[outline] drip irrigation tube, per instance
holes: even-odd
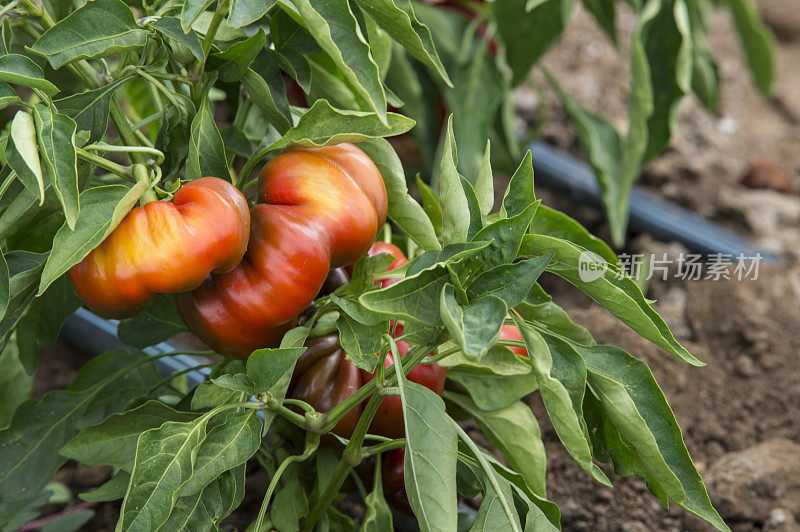
[[[691,252],[705,255],[718,254],[735,256],[755,257],[758,253],[765,262],[774,262],[778,260],[778,256],[753,244],[733,233],[705,219],[690,211],[639,187],[634,185],[630,200],[630,228],[635,232],[644,232],[661,241],[678,241]],[[545,143],[535,142],[527,146],[533,153],[536,184],[552,190],[581,203],[600,208],[599,189],[594,172],[588,164]]]

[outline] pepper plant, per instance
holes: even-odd
[[[119,530],[213,530],[242,504],[246,471],[263,467],[269,480],[256,494],[263,500],[249,530],[392,530],[390,505],[414,513],[422,530],[454,530],[467,521],[472,529],[559,530],[559,507],[546,498],[546,460],[539,424],[525,399],[538,392],[562,445],[595,482],[610,485],[614,475],[641,477],[665,506],[670,500],[722,530],[728,529],[711,504],[666,400],[646,364],[618,347],[596,345],[589,332],[573,322],[537,282],[542,274],[561,276],[669,355],[699,367],[703,364],[679,344],[609,247],[573,220],[535,199],[531,152],[525,153],[496,206],[490,144],[455,141],[474,132],[457,123],[477,108],[453,106],[440,143],[436,187],[423,187],[424,208],[409,194],[405,167],[387,138],[414,131],[415,121],[402,113],[414,100],[392,89],[391,72],[397,65],[458,91],[475,89],[449,71],[433,38],[447,29],[428,24],[431,6],[407,0],[156,1],[130,5],[119,0],[61,1],[14,0],[0,8],[0,101],[4,110],[0,179],[0,342],[0,528],[16,529],[35,518],[56,489],[52,476],[71,458],[81,465],[111,465],[111,479],[79,497],[90,504],[119,500]],[[92,276],[81,276],[80,266],[113,249],[121,265],[104,275],[144,274],[139,260],[152,264],[147,294],[123,292],[132,305],[119,315],[118,336],[128,347],[88,360],[68,389],[51,391],[39,400],[28,399],[40,347],[54,342],[64,322],[82,303],[74,288],[92,305]],[[271,279],[297,279],[276,291],[264,289],[239,303],[265,310],[299,303],[296,315],[252,351],[177,349],[151,357],[141,350],[186,330],[187,306],[174,303],[223,284],[226,274],[247,286],[270,286]],[[189,237],[173,232],[173,222],[153,216],[140,226],[135,217],[187,206],[201,211]],[[174,375],[159,374],[158,359],[187,354],[198,356],[196,366]],[[336,504],[350,493],[360,493],[367,511],[359,521]],[[333,381],[306,363],[319,353],[336,355]],[[462,428],[470,418],[505,460],[501,461]],[[367,238],[354,238],[352,225],[333,222],[367,216]],[[205,201],[185,201],[197,193],[232,204],[209,212]],[[476,513],[459,515],[458,500],[474,500],[482,494]],[[220,329],[227,335],[254,317],[244,312]],[[211,366],[206,380],[193,386],[183,374]],[[253,257],[306,257],[301,266]],[[276,212],[295,221],[285,226],[270,222]],[[261,253],[263,234],[273,235],[268,252]],[[321,279],[307,280],[317,265],[324,264]],[[206,326],[187,319],[191,331],[208,332]],[[77,522],[67,509],[59,523]],[[315,387],[332,386],[330,395],[313,392]],[[196,252],[177,260],[185,244]],[[130,241],[115,245],[131,226]],[[253,172],[269,158],[259,179]],[[311,300],[298,303],[312,285]],[[250,202],[250,219],[239,203]],[[587,256],[595,267],[585,276]]]

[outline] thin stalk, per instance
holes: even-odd
[[[135,164],[133,170],[133,175],[137,183],[151,183],[151,177],[148,168],[143,164]],[[140,198],[140,204],[144,205],[147,203],[158,200],[158,197],[152,187],[148,187],[148,189],[144,192]]]
[[[125,144],[136,147],[139,143],[127,118],[123,112],[115,95],[110,99],[110,115],[120,136]],[[144,163],[146,159],[143,154],[136,152],[132,152],[130,156],[133,161],[137,163]]]
[[[120,146],[108,144],[104,142],[98,142],[84,147],[85,150],[132,153],[136,152],[146,154],[154,155],[156,164],[162,164],[165,158],[164,153],[157,149],[148,147],[134,146]]]
[[[279,466],[272,478],[265,494],[255,525],[254,530],[259,531],[263,529],[263,523],[267,509],[273,493],[277,487],[278,482],[285,470],[292,464],[298,462],[302,462],[308,459],[318,447],[320,435],[312,432],[308,432],[306,438],[306,442],[304,450],[302,454],[287,457]]]
[[[227,8],[227,0],[218,0],[217,8],[214,13],[203,41],[202,46],[204,57],[207,60],[217,32],[225,15],[225,12]],[[202,76],[204,65],[202,62],[199,72]]]
[[[206,364],[202,364],[187,368],[183,370],[174,373],[166,377],[157,383],[148,390],[148,394],[154,391],[168,383],[177,377],[181,376],[206,367],[211,367],[215,365],[214,363],[208,363]]]
[[[262,403],[264,407],[275,412],[303,429],[309,429],[309,423],[306,417],[297,413],[286,407],[279,401],[270,395],[263,400]]]
[[[361,453],[362,460],[388,451],[405,447],[406,443],[405,438],[398,439],[389,441],[367,447],[362,448]]]
[[[90,152],[83,148],[77,148],[76,150],[77,156],[84,160],[95,164],[111,172],[125,180],[135,182],[131,167],[126,167],[113,162],[98,155]]]
[[[464,430],[453,420],[451,420],[460,438],[471,451],[484,470],[488,479],[496,493],[502,493],[493,469],[486,459],[481,451]],[[499,498],[502,505],[507,515],[514,515],[509,507],[505,498]],[[515,532],[520,532],[516,523],[512,520],[511,522],[512,528]]]
[[[303,521],[302,530],[307,531],[311,530],[331,503],[349,474],[352,468],[361,462],[361,446],[371,422],[383,399],[380,394],[374,394],[367,404],[359,420],[338,464],[326,489],[322,495],[313,506],[307,518]]]

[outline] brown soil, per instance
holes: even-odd
[[[677,130],[668,152],[646,167],[641,184],[784,256],[780,263],[760,268],[758,281],[652,281],[649,294],[682,343],[709,365],[701,369],[690,367],[649,344],[564,282],[549,278],[543,282],[576,321],[587,327],[599,342],[621,346],[648,363],[672,405],[690,451],[700,471],[712,487],[710,497],[716,502],[726,497],[727,482],[714,482],[716,472],[739,453],[778,436],[800,444],[800,372],[797,368],[800,349],[800,198],[796,195],[748,188],[738,183],[752,161],[769,160],[787,173],[796,191],[800,186],[800,21],[798,0],[760,0],[765,16],[780,37],[779,76],[773,98],[765,101],[752,86],[742,61],[738,42],[724,13],[712,16],[710,44],[718,59],[724,88],[720,115],[708,115],[691,96],[681,105]],[[548,481],[549,497],[562,508],[564,530],[643,532],[648,531],[707,530],[707,526],[674,505],[666,511],[638,479],[614,479],[615,489],[600,487],[564,453],[537,397],[532,404],[541,422],[549,458]],[[580,102],[607,115],[623,130],[626,118],[627,68],[625,45],[619,55],[579,5],[572,24],[562,42],[545,59],[547,66]],[[744,487],[772,495],[737,500],[736,511],[724,516],[735,530],[799,530],[800,507],[781,507],[780,490],[750,485],[743,478]],[[538,75],[541,94],[526,86],[515,93],[521,127],[532,127],[543,103],[547,116],[543,138],[579,156],[581,152],[564,110]],[[62,344],[43,350],[33,392],[38,398],[47,390],[67,386],[86,357]],[[600,216],[590,209],[577,207],[543,190],[536,190],[547,204],[567,211],[601,235],[608,234]],[[77,493],[105,479],[109,471],[97,467],[81,473],[70,463],[58,477]],[[657,243],[645,236],[632,239],[629,252],[680,254],[680,246]],[[85,530],[113,530],[117,509],[114,504],[96,506],[97,516],[85,526]],[[245,528],[248,514],[257,512],[258,501],[249,498],[234,525]],[[629,40],[634,18],[627,12],[620,15],[621,43]],[[264,490],[264,477],[248,480],[248,493]]]
[[[716,116],[707,113],[693,96],[681,103],[676,133],[668,151],[645,168],[640,184],[784,256],[780,263],[761,268],[758,281],[651,281],[648,297],[658,300],[657,307],[681,341],[709,366],[694,369],[649,344],[573,288],[560,281],[547,280],[547,287],[575,320],[588,328],[599,342],[622,346],[649,364],[675,412],[688,448],[710,488],[711,501],[724,501],[733,489],[721,469],[760,443],[780,437],[799,443],[800,372],[797,367],[800,350],[800,196],[768,190],[747,188],[739,182],[752,162],[765,160],[788,176],[791,187],[797,191],[800,153],[800,17],[786,13],[800,11],[800,1],[761,0],[765,18],[779,36],[779,74],[773,99],[764,99],[751,84],[726,12],[715,13],[711,20],[710,46],[718,59],[722,80],[721,112]],[[548,494],[562,509],[564,530],[641,531],[709,530],[708,526],[675,506],[666,511],[639,480],[616,479],[614,490],[599,486],[564,453],[537,397],[532,405],[542,423],[549,459]],[[578,9],[564,40],[544,60],[565,88],[584,105],[608,116],[623,132],[626,124],[628,71],[624,43],[621,57],[583,9]],[[736,501],[735,511],[727,503],[722,513],[734,530],[800,530],[800,506],[782,507],[781,491],[762,479],[739,478],[748,496]],[[583,154],[562,106],[551,89],[536,75],[533,83],[515,93],[521,126],[532,126],[543,104],[548,119],[542,130],[543,138],[576,155]],[[545,203],[568,212],[602,236],[608,233],[600,215],[537,188]],[[626,251],[675,255],[684,250],[678,244],[664,245],[645,236],[634,238]],[[620,16],[621,42],[629,40],[635,18],[629,12]],[[794,454],[785,470],[798,471],[800,459]],[[796,490],[800,482],[796,477],[790,487]]]

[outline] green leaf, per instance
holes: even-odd
[[[10,288],[10,273],[8,264],[0,252],[0,321],[4,317],[9,307],[11,295]]]
[[[0,55],[0,81],[16,85],[38,89],[51,96],[59,92],[59,88],[45,78],[44,73],[41,68],[29,58],[23,55],[17,54]]]
[[[358,0],[358,5],[366,12],[370,14],[385,31],[391,35],[394,40],[401,45],[413,56],[435,72],[447,85],[453,86],[437,52],[429,28],[418,19],[415,15],[412,2],[408,0]]]
[[[510,98],[508,82],[500,70],[498,63],[489,56],[485,43],[481,41],[477,45],[477,50],[469,54],[470,60],[451,68],[454,89],[445,90],[443,94],[447,108],[452,110],[475,109],[481,112],[456,112],[453,117],[455,139],[460,151],[459,167],[470,182],[474,181],[479,172],[482,161],[481,155],[488,137],[493,136],[492,127],[496,120],[500,106],[504,99]]]
[[[661,347],[669,353],[695,366],[705,365],[692,355],[674,338],[667,325],[646,299],[633,279],[613,265],[609,265],[602,277],[586,281],[582,280],[579,272],[583,250],[579,247],[567,241],[543,235],[527,235],[524,240],[519,256],[534,256],[555,249],[555,254],[548,268],[549,271],[565,279],[592,298],[644,338]]]
[[[230,181],[230,175],[225,154],[225,147],[220,133],[214,121],[208,100],[204,100],[191,125],[191,133],[186,164],[186,179],[195,179],[208,176],[216,177]]]
[[[112,414],[100,423],[86,428],[66,443],[58,452],[64,457],[75,460],[85,465],[108,465],[129,472],[133,469],[138,438],[145,431],[159,427],[167,422],[189,422],[195,420],[200,414],[179,411],[159,401],[151,400],[142,405],[122,413]]]
[[[550,0],[529,11],[525,8],[528,0],[505,0],[491,3],[493,18],[497,25],[497,31],[505,46],[507,59],[513,72],[513,84],[517,85],[526,78],[530,69],[558,39],[567,26],[574,0]]]
[[[56,234],[53,241],[53,248],[47,260],[39,286],[38,294],[42,294],[50,284],[85,257],[89,252],[100,244],[121,221],[148,188],[148,183],[140,182],[131,188],[121,185],[108,185],[91,188],[80,194],[81,210],[73,230],[65,223]]]
[[[365,40],[347,0],[333,0],[323,3],[306,0],[278,0],[281,7],[300,24],[308,30],[320,46],[328,55],[341,73],[374,112],[379,122],[388,126],[390,122],[386,111],[386,97],[380,77],[378,66],[371,57],[369,46]]]
[[[491,411],[502,409],[508,407],[538,389],[536,376],[529,368],[529,372],[509,375],[495,373],[496,368],[471,367],[464,365],[459,365],[448,370],[447,379],[461,385],[469,394],[478,407],[484,410]]]
[[[489,295],[476,300],[468,305],[462,306],[456,301],[454,285],[448,283],[443,288],[440,303],[442,320],[451,336],[455,342],[467,358],[476,359],[482,358],[499,337],[502,324],[508,310],[504,301],[493,295]]]
[[[528,150],[518,167],[512,176],[504,195],[500,212],[503,217],[513,217],[523,212],[536,201],[534,189],[534,172],[532,162],[532,152]]]
[[[256,453],[261,443],[262,423],[253,410],[242,412],[231,412],[226,415],[224,420],[212,428],[205,438],[194,462],[191,476],[181,489],[181,496],[186,497],[200,493],[209,483],[231,468],[243,464]]]
[[[504,301],[508,308],[515,307],[524,300],[552,258],[552,253],[546,255],[496,267],[482,273],[467,287],[467,295],[471,300],[489,295],[497,297]]]
[[[531,372],[531,366],[527,358],[515,354],[507,347],[497,344],[490,349],[485,356],[478,360],[469,359],[458,351],[446,357],[438,362],[439,365],[446,367],[476,368],[488,370],[497,375],[511,376],[514,375],[527,374]],[[441,352],[454,346],[453,343],[447,343],[440,347]]]
[[[535,321],[544,325],[551,331],[583,344],[590,345],[595,343],[590,333],[583,327],[574,323],[563,309],[549,299],[529,296],[525,301],[514,308],[526,321]],[[544,291],[537,284],[533,291]]]
[[[603,240],[593,235],[575,220],[562,212],[540,204],[536,212],[530,228],[530,233],[544,235],[569,241],[600,256],[610,264],[619,266],[619,261],[617,255]]]
[[[483,160],[476,179],[474,189],[480,206],[481,212],[484,216],[490,213],[494,204],[494,178],[491,166],[491,145],[490,140],[487,140]],[[531,185],[531,194],[534,188]]]
[[[770,29],[761,21],[756,4],[750,0],[729,0],[729,6],[755,83],[762,92],[767,96],[771,94],[776,68],[776,40]]]
[[[286,348],[262,349],[254,352],[247,358],[247,374],[255,384],[255,394],[261,394],[269,392],[279,400],[283,399],[287,387],[296,361],[306,349],[305,347],[290,347]]]
[[[299,521],[309,512],[308,499],[296,471],[296,467],[293,466],[285,472],[282,478],[284,479],[284,485],[275,495],[270,514],[270,518],[274,526],[278,530],[288,532],[299,532]]]
[[[712,113],[717,113],[719,108],[719,75],[717,66],[711,54],[706,37],[706,19],[709,6],[703,3],[693,2],[687,2],[691,27],[690,35],[693,55],[692,60],[693,67],[692,80],[692,90],[704,106]]]
[[[343,312],[336,323],[341,345],[346,354],[346,358],[357,367],[370,373],[375,371],[379,359],[377,355],[381,345],[381,335],[387,332],[385,322],[374,325],[363,325]]]
[[[93,0],[86,3],[43,33],[30,48],[31,51],[45,57],[53,68],[57,69],[66,64],[77,60],[104,57],[144,46],[149,32],[137,24],[133,12],[122,0]]]
[[[234,82],[240,80],[253,61],[266,44],[266,37],[263,28],[259,28],[257,32],[250,37],[246,39],[236,42],[223,52],[217,53],[211,55],[208,67],[211,69],[218,68],[220,80],[226,82]]]
[[[554,350],[537,331],[514,315],[511,315],[522,335],[536,375],[541,396],[556,433],[566,449],[579,465],[588,472],[600,483],[610,486],[610,481],[598,466],[593,462],[588,432],[581,408],[586,387],[587,373],[582,358],[567,350]]]
[[[39,103],[34,108],[34,116],[36,125],[39,150],[42,166],[62,206],[67,224],[70,228],[75,228],[79,211],[77,160],[75,141],[76,124],[74,120],[66,115],[59,113],[51,106]]]
[[[689,14],[684,0],[662,1],[660,12],[641,27],[641,36],[650,69],[653,108],[647,124],[648,130],[648,143],[644,158],[648,162],[667,147],[677,120],[677,107],[681,97],[691,89],[692,59]],[[637,81],[635,74],[633,84]]]
[[[102,379],[86,388],[50,391],[41,401],[26,400],[16,411],[10,425],[0,432],[0,447],[3,451],[0,455],[0,497],[4,502],[20,500],[24,495],[19,486],[25,486],[28,492],[38,492],[51,480],[54,473],[66,461],[57,452],[72,436],[85,411],[105,388],[115,388],[131,365],[111,374],[105,373]],[[119,361],[125,353],[117,352],[115,356]],[[145,355],[135,355],[137,362]],[[78,376],[86,375],[86,367]]]
[[[529,406],[520,401],[502,409],[491,411],[481,410],[468,396],[447,392],[444,398],[453,402],[475,419],[483,432],[496,448],[503,453],[511,467],[522,475],[535,494],[546,498],[545,476],[547,464],[544,445],[538,423]]]
[[[389,142],[382,138],[363,141],[358,146],[369,156],[379,169],[385,183],[389,200],[388,207],[388,214],[398,227],[424,249],[441,249],[441,245],[437,238],[435,229],[419,204],[409,195],[402,163]]]
[[[406,132],[414,126],[413,120],[395,113],[388,113],[385,123],[374,113],[336,109],[325,100],[317,100],[300,118],[297,124],[289,130],[283,137],[266,148],[265,153],[295,145],[305,147],[316,147],[347,142],[357,142],[363,140],[398,135]]]
[[[422,209],[430,221],[434,232],[437,236],[442,234],[442,207],[432,188],[428,186],[419,174],[417,174],[417,186],[419,189],[419,195],[422,196]],[[440,245],[437,249],[441,248],[441,243]]]
[[[569,344],[584,360],[589,373],[589,382],[598,393],[604,408],[616,427],[635,447],[640,458],[667,493],[681,506],[690,512],[704,519],[720,530],[730,530],[712,506],[701,478],[693,464],[683,441],[680,428],[664,396],[647,365],[619,348],[612,346],[582,346],[578,344]],[[680,485],[669,484],[671,478],[664,471],[660,479],[658,473],[665,463]],[[686,493],[684,501],[676,499],[680,492]]]
[[[472,241],[477,242],[490,242],[490,244],[481,250],[471,262],[474,266],[475,271],[485,271],[492,267],[513,262],[517,257],[523,240],[538,207],[540,200],[536,202],[517,215],[510,218],[504,218],[493,222],[476,234]]]
[[[0,351],[0,428],[6,427],[10,422],[15,411],[29,396],[32,385],[32,375],[28,375],[20,359],[20,351],[15,338],[12,336],[5,344]]]
[[[105,502],[117,500],[123,498],[127,490],[130,480],[130,473],[123,471],[118,471],[112,478],[100,486],[90,491],[79,494],[79,499],[89,502]]]
[[[45,186],[39,158],[36,130],[33,117],[25,111],[18,111],[11,124],[8,140],[4,154],[7,163],[16,174],[20,181],[32,195],[38,196],[40,205],[44,203]]]
[[[181,497],[177,501],[162,529],[179,532],[194,532],[200,530],[213,530],[222,520],[236,509],[244,498],[245,476],[245,463],[224,472],[205,487],[202,491],[191,496]]]
[[[107,130],[111,98],[117,89],[132,77],[126,76],[98,88],[76,93],[54,101],[53,103],[60,112],[75,120],[78,131],[84,130],[90,132],[89,142],[95,142],[102,139]]]
[[[210,483],[222,472],[241,464],[254,454],[261,442],[260,433],[260,424],[254,410],[249,410],[241,413],[231,414],[208,430],[212,416],[208,414],[192,422],[166,422],[158,428],[147,430],[138,439],[135,462],[128,491],[122,504],[118,526],[121,531],[134,530],[150,530],[160,527],[166,522],[182,491],[186,487],[201,489]],[[215,465],[208,462],[214,457],[218,458]]]
[[[250,70],[246,71],[243,81],[244,87],[254,96],[265,100],[258,100],[254,101],[271,121],[272,125],[279,129],[280,133],[284,133],[294,124],[294,118],[287,99],[285,82],[279,66],[279,58],[277,53],[265,48],[257,55],[250,66]]]
[[[174,303],[174,299],[170,296],[163,296],[156,299],[147,309],[133,317],[124,319],[120,321],[117,332],[119,339],[128,345],[142,349],[159,343],[169,339],[179,333],[188,330],[180,317]]]
[[[445,412],[444,403],[440,397],[424,386],[406,380],[399,371],[399,366],[395,366],[398,376],[398,384],[403,405],[403,414],[406,431],[406,448],[404,466],[406,495],[423,532],[435,530],[450,531],[455,529],[457,520],[456,497],[456,487],[457,435],[452,421]]]
[[[12,87],[5,83],[0,82],[0,110],[13,105],[21,105],[22,101]],[[2,76],[2,72],[0,72],[0,76]]]
[[[381,532],[394,529],[392,513],[384,496],[383,489],[381,463],[380,454],[376,459],[373,487],[371,492],[364,499],[366,510],[359,532]]]
[[[277,0],[266,0],[259,2],[253,2],[246,0],[231,0],[228,16],[228,24],[233,27],[239,28],[251,24],[264,16],[277,2]]]
[[[198,19],[203,15],[205,11],[215,0],[186,0],[182,5],[180,16],[181,26],[184,31],[189,31]],[[206,26],[210,25],[210,18],[209,21]],[[204,31],[200,33],[207,33]]]
[[[190,28],[185,32],[182,27],[180,19],[173,17],[161,17],[149,24],[154,29],[168,39],[186,47],[197,60],[201,62],[205,60],[201,42],[196,32]]]
[[[466,195],[461,183],[461,177],[457,168],[457,150],[453,136],[453,119],[452,114],[448,120],[441,161],[439,198],[442,212],[442,237],[445,245],[459,243],[466,241],[470,223],[469,210]]]
[[[85,391],[99,384],[104,383],[109,375],[121,375],[109,385],[105,386],[88,404],[82,417],[76,427],[79,430],[98,423],[112,414],[124,410],[131,402],[144,396],[162,382],[163,378],[152,361],[143,352],[118,349],[92,358],[84,367],[67,389],[71,392]],[[62,279],[58,282],[71,286],[68,279]],[[50,294],[52,288],[45,293]]]
[[[53,284],[40,296],[34,299],[16,324],[17,340],[20,351],[20,359],[28,374],[32,375],[37,364],[40,347],[55,343],[65,321],[82,304],[68,279],[63,278]],[[30,292],[31,296],[35,290],[35,281],[33,281]]]
[[[443,325],[440,312],[440,295],[445,284],[450,279],[444,266],[437,266],[405,278],[385,289],[365,293],[360,296],[359,300],[363,306],[370,310],[395,319],[420,323],[436,327]]]

